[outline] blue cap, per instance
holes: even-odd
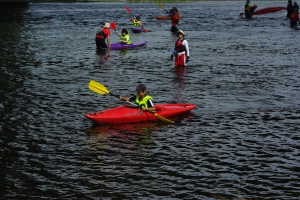
[[[146,90],[146,89],[145,85],[141,84],[139,84],[136,88],[136,92],[141,92]]]

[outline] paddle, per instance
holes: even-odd
[[[91,80],[88,85],[89,89],[99,94],[104,94],[102,95],[108,94],[114,96],[118,98],[120,98],[120,95],[116,95],[109,92],[107,88],[102,84],[93,80]],[[161,116],[154,112],[148,111],[146,111],[152,114],[162,121],[169,123],[170,123],[174,124],[175,122],[171,120],[167,119],[162,116]],[[125,101],[132,104],[136,106],[136,105],[131,102],[127,101]]]
[[[115,32],[118,36],[118,34],[116,30],[116,24],[113,22],[111,22],[110,25],[113,30],[115,30]],[[124,44],[124,43],[123,44],[121,41],[122,49],[126,49],[126,48]]]
[[[116,29],[116,24],[113,22],[111,22],[110,25],[113,30],[115,30],[115,32],[118,36]]]
[[[162,4],[159,3],[157,4],[159,8],[163,8],[166,12],[166,13],[170,13],[166,10],[165,10]]]
[[[132,17],[134,17],[131,12],[129,8],[126,6],[124,6],[127,11],[128,12],[129,12]],[[147,30],[142,26],[141,26],[144,30],[144,32],[148,32],[148,30]]]

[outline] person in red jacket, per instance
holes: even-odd
[[[178,30],[177,26],[179,22],[179,16],[178,9],[175,7],[173,7],[173,12],[171,20],[172,22],[171,32],[176,33]]]
[[[291,28],[293,28],[297,26],[298,18],[298,10],[296,9],[295,8],[292,14],[291,13],[290,24]]]
[[[290,18],[292,13],[293,13],[294,7],[293,2],[292,4],[292,0],[288,0],[288,4],[286,8],[287,12],[287,13],[286,17]]]
[[[171,60],[173,60],[173,56],[175,55],[175,68],[186,67],[186,64],[189,60],[189,48],[187,40],[183,37],[185,37],[185,32],[184,34],[183,30],[179,30],[177,33],[178,40],[176,41],[174,51],[171,57]]]
[[[108,49],[106,48],[110,49],[110,23],[105,23],[105,24],[102,29],[99,29],[96,34],[95,40],[97,48],[98,49]],[[105,40],[107,40],[107,44],[106,45]]]

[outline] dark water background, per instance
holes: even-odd
[[[0,193],[1,199],[218,199],[237,199],[243,197],[249,199],[300,199],[300,130],[300,106],[299,31],[290,29],[285,11],[257,16],[252,20],[241,19],[238,14],[243,11],[244,1],[175,3],[173,4],[162,3],[167,10],[176,5],[184,17],[178,26],[185,31],[190,48],[190,61],[185,71],[174,71],[173,63],[169,60],[176,37],[169,32],[170,21],[156,21],[155,16],[165,14],[155,3],[129,4],[123,3],[51,3],[31,4],[26,8],[1,9],[0,34],[0,146]],[[180,121],[175,125],[165,124],[159,121],[150,123],[113,125],[94,125],[83,117],[85,113],[110,108],[123,103],[114,97],[99,95],[89,90],[87,86],[91,79],[101,82],[113,93],[127,96],[132,94],[138,82],[144,83],[157,103],[186,102],[197,104],[197,109],[175,120]],[[124,51],[111,51],[111,58],[105,59],[96,52],[94,38],[96,30],[106,22],[115,21],[119,32],[124,28],[131,28],[129,16],[123,5],[128,5],[134,15],[140,15],[148,33],[131,34],[131,41],[148,40],[147,45],[141,48]],[[260,1],[255,3],[261,8],[273,6],[286,6],[287,1]],[[119,38],[112,32],[112,42]]]

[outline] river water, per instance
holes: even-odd
[[[154,17],[165,12],[154,3],[33,3],[21,8],[2,8],[0,26],[0,125],[1,199],[242,199],[300,199],[300,108],[299,31],[290,29],[285,11],[257,16],[251,21],[238,16],[243,11],[244,1],[205,2],[162,4],[166,10],[176,5],[184,18],[180,21],[179,28],[184,30],[190,49],[190,61],[184,70],[175,70],[170,58],[176,37],[170,33],[170,21],[157,21]],[[134,124],[94,125],[84,117],[85,113],[111,108],[124,104],[114,97],[96,94],[87,87],[91,78],[104,84],[112,93],[130,97],[138,83],[144,83],[157,103],[194,103],[198,107],[189,114],[175,118],[175,125],[158,122]],[[101,54],[97,53],[94,38],[96,30],[106,22],[115,22],[118,30],[131,27],[130,16],[124,8],[126,4],[134,15],[140,15],[147,33],[131,34],[131,41],[148,40],[147,46],[126,51],[111,51],[111,57],[106,58]],[[259,8],[274,6],[286,6],[286,1],[261,1],[256,3]],[[112,42],[119,40],[112,30]]]

